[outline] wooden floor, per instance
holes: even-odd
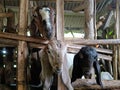
[[[76,90],[120,90],[120,80],[104,80],[102,81],[103,85],[103,88],[102,88],[98,85],[97,85],[95,80],[93,79],[94,80],[89,79],[83,80],[84,79],[79,79],[77,80],[73,83],[72,84],[75,89]]]

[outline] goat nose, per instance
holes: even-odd
[[[58,67],[56,67],[56,70],[58,71],[62,70]]]
[[[59,68],[57,68],[57,71],[61,71],[61,69]]]
[[[43,21],[43,25],[46,25],[46,21],[44,19]]]

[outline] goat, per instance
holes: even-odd
[[[39,7],[36,7],[33,12],[33,18],[29,27],[30,28],[31,36],[36,37],[43,37],[45,39],[49,39],[50,40],[54,38],[55,34],[55,13],[53,8],[45,6],[41,7],[43,8]]]
[[[66,60],[65,61],[66,57],[66,47],[63,42],[56,40],[51,40],[46,47],[42,50],[41,49],[40,56],[42,70],[40,76],[42,80],[44,85],[43,86],[43,90],[50,90],[51,84],[52,86],[53,78],[53,74],[55,74],[55,73],[60,75],[60,77],[67,89],[68,90],[73,90],[73,87],[71,85],[70,77],[68,72]]]
[[[73,68],[71,82],[73,82],[77,79],[82,77],[84,74],[85,78],[90,79],[91,79],[92,75],[92,70],[94,66],[95,73],[96,75],[96,79],[97,85],[98,83],[101,87],[102,86],[101,77],[101,72],[99,63],[97,59],[98,59],[98,55],[95,49],[91,47],[87,46],[86,47],[82,47],[78,53],[74,56],[73,64]]]
[[[30,68],[31,82],[32,85],[38,85],[40,83],[40,79],[39,75],[41,71],[41,64],[39,58],[40,60],[39,55],[39,50],[36,51],[36,49],[34,53],[33,48],[31,53],[32,53],[30,60],[31,68]]]

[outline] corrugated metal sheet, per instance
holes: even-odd
[[[5,3],[5,6],[19,6],[19,4],[20,0],[0,0],[0,2],[3,6]]]
[[[19,6],[20,0],[0,0],[0,2],[3,6],[5,3],[5,6]],[[70,10],[75,7],[81,5],[81,1],[79,2],[65,2],[64,10],[65,9],[66,10]],[[35,2],[39,5],[41,6],[45,5],[50,6],[55,8],[56,6],[55,7],[56,3],[52,1],[47,1],[41,0],[43,1],[37,0],[35,1],[33,2]]]
[[[81,5],[84,3],[81,1],[79,2],[65,2],[64,6],[64,10],[66,11],[70,11],[72,12],[68,12],[66,13],[65,11],[65,28],[68,29],[76,29],[74,28],[79,29],[84,28],[84,14],[82,13],[83,14],[79,13],[80,14],[76,13],[73,13],[71,10],[76,7]],[[112,0],[99,0],[99,2],[97,2],[97,12],[96,16],[97,14],[97,19],[99,19],[99,17],[103,15],[103,16],[107,15],[109,9],[108,8],[109,4],[110,5],[114,6],[115,3],[111,4]],[[19,6],[20,0],[0,0],[0,2],[3,6],[5,2],[5,6],[10,6],[15,7],[13,6],[17,7]],[[41,6],[45,5],[50,6],[56,8],[56,3],[52,1],[50,1],[46,0],[48,1],[41,0],[43,1],[37,0],[36,0],[37,4]]]
[[[83,28],[84,26],[84,16],[80,16],[70,15],[65,15],[65,27],[76,28]]]

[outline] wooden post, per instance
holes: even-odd
[[[94,0],[86,0],[84,1],[86,4],[85,9],[84,13],[85,11],[85,39],[94,39]]]
[[[56,13],[57,11],[56,18],[56,36],[57,40],[65,41],[64,40],[64,0],[56,0]],[[59,75],[58,76],[58,86],[57,84],[58,88],[57,86],[58,90],[66,90],[66,89],[63,83],[62,82],[62,81]]]
[[[120,5],[119,1],[120,2],[119,0],[116,0],[116,38],[119,39],[120,37],[119,32],[120,34],[120,28],[119,30],[120,26],[120,18],[119,20],[120,16],[119,17],[120,14],[120,10],[119,12],[120,8],[119,10]],[[116,66],[117,64],[118,71],[117,76],[120,75],[120,45],[117,45],[117,52],[118,50],[117,55],[117,61],[118,59]],[[118,79],[118,78],[117,77],[117,79]]]
[[[17,33],[16,29],[14,28],[15,24],[15,13],[10,9],[8,9],[9,15],[11,12],[12,16],[11,17],[7,17],[7,27],[6,32],[11,33]]]
[[[118,77],[117,74],[117,46],[114,45],[113,48],[113,76],[116,81]]]
[[[120,8],[119,10],[120,5],[120,1],[118,0],[117,1],[117,10],[118,12],[117,16],[118,20],[118,27],[117,25],[118,29],[118,31],[120,34],[120,15],[119,17],[120,13]],[[120,76],[120,45],[118,45],[118,76]],[[119,40],[120,39],[120,35],[119,33],[118,36]]]
[[[119,54],[120,56],[120,50],[119,52],[120,48],[120,45],[116,45],[116,47],[114,44],[114,52],[113,65],[113,73],[114,79],[118,80],[116,79],[118,79],[118,75],[119,71],[118,73],[119,67],[120,64],[119,63],[120,59],[119,61],[120,57]],[[119,27],[119,23],[120,25],[119,20],[119,0],[116,0],[116,6],[115,17],[116,21],[115,28],[115,38],[119,39],[118,38],[120,37],[119,32],[120,34]]]
[[[17,69],[17,90],[27,90],[26,79],[26,65],[27,51],[27,43],[24,41],[19,41],[18,44],[18,54]],[[26,31],[25,33],[25,30],[27,26],[27,20],[28,6],[28,0],[20,0],[20,9],[19,24],[19,30],[18,34],[21,35],[25,35]]]
[[[56,34],[57,40],[62,40],[63,42],[64,38],[64,0],[56,0],[56,14],[57,12],[56,17]]]
[[[15,25],[14,26],[15,22],[15,13],[10,9],[8,9],[9,15],[11,12],[12,16],[13,17],[7,17],[7,27],[12,27],[12,29]]]
[[[94,18],[93,22],[94,20],[94,39],[97,39],[97,33],[96,20],[96,0],[94,0],[94,11],[93,16]]]
[[[0,18],[0,32],[2,32],[3,26],[3,18]],[[0,4],[0,12],[3,12],[4,7],[2,6],[4,5]]]

